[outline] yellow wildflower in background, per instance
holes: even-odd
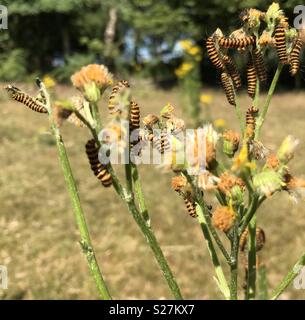
[[[214,126],[218,128],[222,128],[226,126],[226,121],[223,119],[219,118],[219,119],[214,120]]]
[[[46,88],[53,88],[56,84],[56,82],[54,78],[49,75],[45,75],[42,80],[43,80],[44,85],[45,83]]]
[[[200,102],[203,104],[210,104],[212,102],[213,98],[213,96],[211,95],[202,94],[200,97]]]
[[[194,68],[194,64],[189,62],[185,62],[183,63],[182,63],[180,67],[178,67],[175,71],[176,76],[179,78],[183,78]]]
[[[184,39],[186,40],[181,40],[179,43],[179,44],[183,50],[187,51],[191,48],[193,47],[193,41],[189,39]]]
[[[190,47],[188,50],[186,50],[187,53],[193,56],[199,55],[201,53],[201,49],[200,47],[195,45],[195,46]]]

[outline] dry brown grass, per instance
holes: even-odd
[[[0,293],[1,298],[34,299],[96,299],[97,294],[78,244],[78,236],[52,138],[48,132],[48,121],[43,115],[33,113],[17,103],[9,101],[2,90],[1,94],[0,159],[1,170],[0,181],[0,264],[8,266],[9,275],[9,289]],[[78,183],[81,197],[100,264],[114,298],[127,299],[172,298],[142,235],[124,206],[113,191],[102,188],[89,170],[84,151],[84,145],[90,134],[84,129],[76,129],[67,123],[63,129],[63,133],[73,169]],[[197,299],[217,299],[220,295],[212,278],[214,274],[198,224],[186,214],[182,201],[170,188],[170,175],[152,167],[140,167],[141,174],[154,229],[185,297]],[[261,208],[258,217],[258,224],[266,230],[267,242],[263,258],[268,269],[270,287],[274,288],[305,249],[305,227],[304,204],[294,205],[286,195],[277,195]],[[263,133],[263,139],[271,149],[275,149],[286,135],[292,133],[304,142],[305,93],[279,93],[273,100],[270,115]],[[182,106],[178,90],[164,91],[148,89],[142,82],[134,91],[134,96],[142,107],[143,113],[156,112],[169,101],[180,111]],[[224,118],[232,129],[238,129],[232,108],[226,102],[222,91],[206,90],[215,97],[211,107],[213,118]],[[305,149],[302,143],[292,166],[297,174],[305,173]],[[283,298],[305,298],[305,292],[296,290],[291,286]],[[60,86],[57,91],[59,96],[68,96],[74,89]],[[244,111],[249,105],[250,101],[244,94],[240,100]]]

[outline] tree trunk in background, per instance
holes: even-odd
[[[62,36],[63,52],[65,57],[69,55],[71,51],[70,44],[70,38],[68,30],[66,27],[63,27],[62,32]]]
[[[113,55],[113,47],[115,36],[116,31],[117,15],[117,9],[115,8],[110,8],[109,11],[109,18],[104,34],[104,42],[105,46],[104,55],[105,61],[107,65],[110,69],[112,69],[116,66],[114,66],[115,57]]]

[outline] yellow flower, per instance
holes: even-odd
[[[184,39],[186,40],[181,40],[179,43],[179,44],[182,48],[183,50],[188,51],[192,46],[193,48],[193,44],[192,40],[188,39]]]
[[[186,51],[187,53],[193,56],[199,55],[201,52],[201,50],[199,46],[193,46],[191,47],[187,50]]]
[[[194,65],[193,64],[188,62],[184,62],[180,67],[175,70],[175,73],[178,78],[184,78],[194,67]]]
[[[233,166],[232,167],[232,171],[237,171],[238,169],[242,169],[248,162],[248,147],[246,143],[244,143],[241,150],[239,154],[234,160]]]
[[[55,86],[56,84],[56,83],[55,79],[48,75],[45,75],[42,80],[46,87],[47,88],[51,88]]]
[[[214,126],[218,128],[222,128],[226,126],[226,121],[223,119],[219,118],[219,119],[214,120]]]
[[[202,94],[200,97],[200,102],[203,104],[210,104],[212,102],[213,98],[213,96],[209,95]]]

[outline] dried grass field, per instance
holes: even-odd
[[[0,299],[94,299],[98,297],[94,284],[89,274],[86,262],[81,252],[71,207],[52,137],[49,133],[47,117],[31,112],[20,104],[10,101],[5,92],[1,89],[0,162],[0,265],[8,266],[9,280],[9,289],[0,291]],[[119,200],[114,191],[103,189],[90,171],[84,150],[84,145],[90,135],[86,129],[76,129],[67,123],[63,128],[63,135],[79,188],[80,195],[86,215],[99,262],[114,299],[167,299],[171,296],[146,242],[124,205]],[[140,167],[142,182],[156,235],[168,259],[185,298],[194,299],[216,299],[221,297],[213,279],[213,270],[198,222],[187,215],[182,200],[170,188],[171,173],[147,165]],[[258,214],[258,225],[264,228],[267,238],[267,243],[261,258],[268,270],[270,290],[278,284],[290,268],[305,250],[305,217],[304,202],[294,203],[287,196],[274,197],[263,205]],[[290,165],[297,175],[305,173],[305,125],[305,92],[279,92],[273,98],[269,114],[263,131],[262,140],[268,148],[275,150],[289,133],[301,140],[296,157]],[[181,114],[182,102],[178,89],[163,91],[140,82],[132,92],[142,108],[142,114],[156,112],[169,101],[176,107],[177,112]],[[223,118],[229,127],[238,129],[233,108],[227,104],[222,91],[205,89],[203,93],[213,95],[210,111],[214,119]],[[290,286],[282,299],[305,299],[305,291],[297,290]],[[66,97],[76,92],[70,87],[60,86],[56,89],[58,97]],[[240,100],[244,112],[249,107],[250,99],[243,93]],[[25,90],[28,85],[19,85]],[[105,111],[105,104],[100,107]],[[120,167],[115,168],[122,173]],[[241,289],[243,279],[239,283]]]

